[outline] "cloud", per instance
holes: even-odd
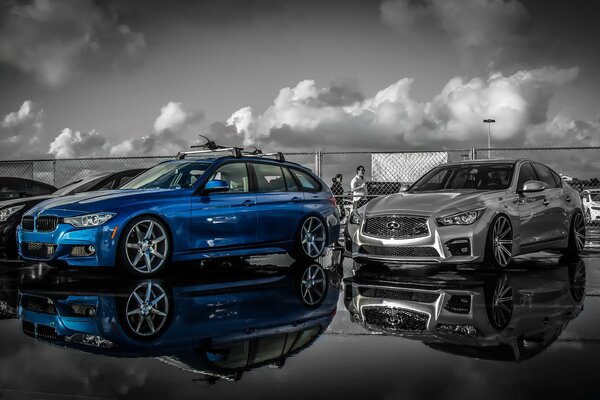
[[[84,132],[76,131],[66,128],[51,142],[48,153],[57,158],[72,158],[96,156],[100,156],[105,155],[105,146],[107,141],[105,137],[96,131]]]
[[[40,105],[30,100],[26,100],[22,104],[19,109],[6,115],[0,122],[0,158],[5,159],[12,159],[27,156],[40,155],[32,150],[39,141],[43,126],[44,111]]]
[[[161,108],[161,112],[154,123],[154,130],[157,134],[165,131],[180,132],[188,128],[202,119],[204,115],[201,111],[193,110],[185,110],[182,103],[176,102],[170,102]]]
[[[24,72],[32,75],[39,81],[49,86],[54,87],[62,85],[85,69],[112,68],[127,68],[140,62],[146,47],[144,34],[132,30],[129,26],[119,23],[116,15],[111,15],[106,8],[101,9],[94,0],[63,0],[58,2],[47,0],[34,0],[30,2],[12,2],[2,9],[4,13],[0,17],[4,22],[0,27],[0,60],[17,67]]]
[[[245,145],[270,146],[288,150],[313,150],[317,148],[354,150],[364,148],[371,150],[383,149],[390,150],[433,148],[483,146],[487,140],[487,129],[482,121],[486,118],[495,118],[491,136],[494,145],[521,145],[532,142],[544,132],[550,100],[557,89],[574,81],[579,75],[579,68],[561,69],[547,67],[539,69],[519,71],[512,75],[492,74],[487,79],[475,78],[468,80],[460,77],[452,78],[430,102],[419,102],[411,96],[412,79],[404,78],[381,90],[371,98],[358,94],[343,102],[323,102],[324,94],[332,93],[332,87],[319,88],[314,80],[303,80],[294,87],[282,88],[272,104],[261,115],[249,106],[236,111],[221,125],[212,125],[229,139],[240,137]],[[233,132],[227,131],[225,127],[234,128]]]
[[[506,61],[515,53],[520,53],[519,49],[527,46],[532,42],[525,29],[529,18],[529,13],[522,3],[516,0],[386,0],[381,3],[380,10],[381,22],[393,28],[403,35],[420,35],[423,29],[430,29],[434,27],[442,30],[450,39],[459,52],[464,62],[468,64],[484,62],[489,62],[493,68]]]
[[[51,142],[48,153],[57,158],[67,158],[109,156],[121,157],[126,156],[159,155],[171,155],[188,148],[190,143],[193,139],[192,132],[198,122],[202,121],[204,114],[199,110],[187,110],[182,103],[170,102],[162,107],[159,115],[154,122],[154,131],[146,136],[126,139],[119,141],[109,138],[96,130],[84,132],[66,128]]]

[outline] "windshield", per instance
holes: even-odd
[[[70,183],[57,190],[52,194],[59,195],[70,195],[79,193],[87,191],[95,185],[99,180],[103,179],[106,175],[97,176],[97,175],[92,177],[87,177]]]
[[[157,189],[188,188],[192,186],[196,181],[206,170],[210,165],[210,163],[193,161],[187,162],[172,162],[160,164],[139,175],[124,185],[119,189]]]
[[[513,174],[514,164],[495,164],[475,164],[444,166],[433,169],[421,178],[410,188],[410,192],[431,191],[458,189],[481,190],[500,190],[507,189],[510,185],[511,179]]]

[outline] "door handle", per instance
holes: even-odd
[[[299,197],[296,197],[296,196],[292,198],[291,201],[291,202],[298,203],[302,201],[303,200]]]
[[[247,207],[248,207],[252,206],[256,204],[256,202],[251,200],[247,200],[242,203],[242,205],[243,205]]]
[[[550,202],[548,199],[544,199],[543,202],[543,203],[546,207]]]

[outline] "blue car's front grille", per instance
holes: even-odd
[[[36,220],[36,230],[40,232],[53,232],[57,227],[59,222],[59,218],[55,216],[39,216]]]
[[[43,259],[49,259],[53,257],[56,251],[56,245],[52,244],[41,243],[27,242],[23,242],[21,250],[24,256],[27,257]]]

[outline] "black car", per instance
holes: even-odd
[[[40,196],[52,193],[58,189],[55,186],[33,180],[15,177],[0,177],[0,201],[2,201],[27,197]]]
[[[15,232],[23,214],[34,206],[46,200],[56,197],[76,194],[82,192],[114,189],[129,181],[132,178],[146,169],[132,169],[118,172],[104,172],[88,176],[70,183],[58,190],[52,186],[37,182],[16,178],[1,178],[0,185],[4,184],[4,179],[13,179],[26,182],[26,188],[31,187],[30,193],[35,193],[35,197],[30,197],[18,196],[3,198],[11,200],[0,201],[0,257],[10,258],[13,259],[18,257]],[[45,192],[39,192],[34,192],[35,184],[46,186],[53,189]]]

